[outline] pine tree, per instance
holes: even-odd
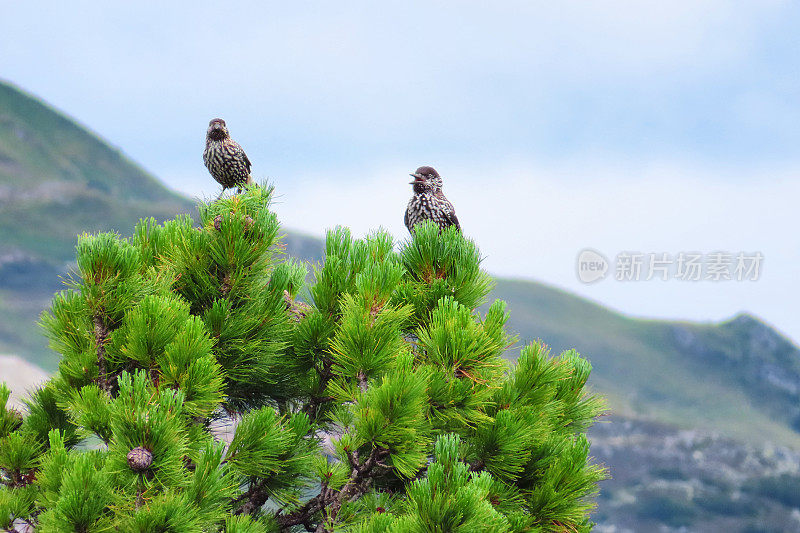
[[[590,531],[592,499],[606,470],[590,461],[586,429],[604,409],[603,401],[585,391],[591,365],[572,350],[553,357],[541,343],[526,345],[513,365],[502,356],[516,340],[507,333],[505,303],[496,300],[483,314],[477,312],[493,286],[474,243],[452,227],[442,232],[431,222],[417,227],[414,237],[398,246],[383,230],[355,240],[347,229],[337,228],[327,233],[324,262],[309,275],[305,266],[283,253],[278,220],[269,207],[273,189],[254,185],[241,194],[199,207],[200,227],[186,215],[160,225],[153,220],[141,220],[130,239],[109,232],[79,237],[76,270],[40,321],[55,351],[62,356],[56,375],[26,401],[25,415],[7,407],[8,388],[0,387],[0,529],[32,527],[38,532],[249,532],[280,531],[423,532]],[[234,426],[228,439],[219,431],[227,422]]]

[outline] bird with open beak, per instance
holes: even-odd
[[[436,170],[429,166],[422,166],[409,176],[415,179],[410,183],[413,187],[413,195],[406,209],[404,223],[413,235],[415,225],[426,220],[433,220],[441,230],[454,225],[460,232],[461,228],[455,213],[454,207],[442,192],[442,178]]]

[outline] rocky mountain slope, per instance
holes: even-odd
[[[701,430],[683,429],[643,420],[612,416],[608,422],[596,425],[590,432],[593,457],[611,467],[613,478],[601,483],[601,493],[594,519],[598,522],[597,533],[627,533],[651,531],[721,533],[800,532],[800,453],[796,449],[768,444],[748,444]]]

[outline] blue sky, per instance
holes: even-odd
[[[275,181],[281,197],[277,210],[285,224],[317,235],[335,224],[351,225],[358,234],[381,225],[403,238],[402,213],[410,193],[406,174],[424,163],[440,170],[467,234],[479,241],[491,272],[547,281],[635,315],[718,321],[742,310],[754,312],[799,340],[797,267],[800,263],[797,210],[800,193],[800,3],[764,0],[756,2],[492,2],[318,3],[228,2],[94,2],[6,3],[0,26],[0,76],[38,95],[85,124],[177,190],[196,196],[215,196],[218,190],[201,163],[207,120],[221,115],[253,161],[255,176]],[[584,247],[596,248],[612,258],[619,252],[760,251],[765,257],[761,279],[756,282],[603,282],[585,286],[575,279],[575,256]]]

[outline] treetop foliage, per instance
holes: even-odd
[[[482,269],[479,248],[454,228],[441,231],[432,223],[418,225],[414,236],[399,244],[383,230],[358,239],[340,227],[327,232],[324,262],[309,269],[283,252],[278,219],[270,209],[272,187],[250,186],[244,193],[200,206],[198,223],[185,215],[162,224],[142,219],[129,239],[110,232],[79,237],[76,270],[40,321],[52,348],[63,356],[55,376],[26,400],[25,415],[7,406],[8,388],[0,384],[0,529],[28,525],[43,533],[71,531],[192,532],[336,531],[369,532],[589,531],[593,496],[606,470],[591,462],[585,431],[605,406],[585,389],[592,365],[572,350],[553,357],[542,343],[527,344],[514,364],[502,356],[517,340],[504,329],[508,316],[504,302],[496,301],[480,314],[493,282]]]

